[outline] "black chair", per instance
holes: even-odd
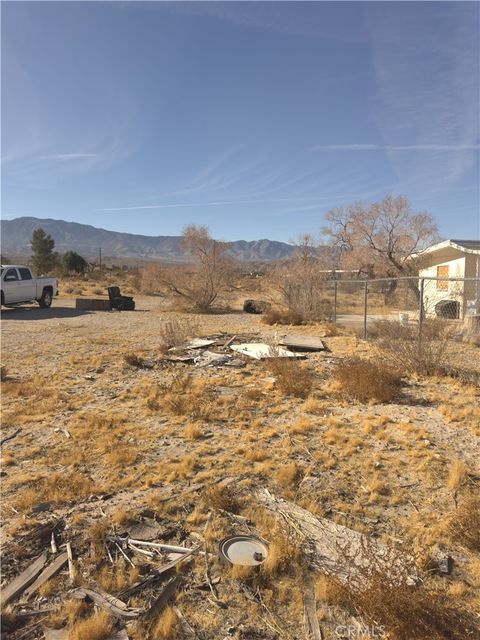
[[[135,303],[133,297],[125,296],[121,295],[119,286],[112,286],[108,288],[108,293],[111,306],[112,309],[123,310],[135,310]]]

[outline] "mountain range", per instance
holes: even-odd
[[[87,258],[97,257],[101,247],[103,257],[120,258],[133,258],[143,260],[156,259],[176,262],[184,259],[180,246],[180,236],[150,236],[112,231],[74,222],[50,219],[41,219],[33,217],[20,217],[13,220],[1,220],[2,255],[31,254],[30,241],[33,230],[40,227],[55,239],[55,250],[61,253],[72,249]],[[262,239],[254,241],[241,240],[229,242],[229,253],[239,261],[268,262],[287,258],[292,254],[293,246],[283,242]]]

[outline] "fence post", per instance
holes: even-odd
[[[367,316],[368,294],[368,283],[369,282],[365,281],[364,288],[364,336],[364,340],[367,340]]]
[[[334,280],[334,295],[333,314],[333,321],[336,325],[337,317],[337,280]]]
[[[423,324],[424,316],[424,285],[425,279],[421,277],[420,283],[419,306],[419,341],[421,340]]]

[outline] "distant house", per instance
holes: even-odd
[[[480,240],[447,240],[429,247],[416,257],[420,259],[419,279],[425,278],[423,303],[426,315],[445,315],[452,318],[463,318],[467,315],[480,315]],[[478,278],[476,281],[446,280],[450,279]],[[441,280],[431,280],[427,278],[438,278]]]

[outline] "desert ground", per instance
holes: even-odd
[[[73,552],[72,576],[65,565],[29,597],[14,598],[3,614],[4,638],[41,638],[53,629],[71,640],[113,638],[320,638],[384,637],[406,639],[480,637],[479,489],[480,485],[480,388],[454,376],[404,373],[395,394],[385,401],[348,394],[335,372],[353,357],[371,363],[378,359],[374,342],[365,342],[347,330],[320,323],[291,327],[263,324],[261,315],[244,314],[236,301],[229,312],[202,315],[168,310],[161,298],[137,295],[135,312],[76,311],[73,295],[64,291],[50,309],[5,309],[2,316],[3,414],[2,445],[2,587],[8,584],[46,549],[50,551],[52,531],[59,554],[70,541]],[[268,510],[258,496],[263,490],[307,510],[314,518],[342,525],[391,550],[401,562],[408,556],[418,579],[413,588],[374,574],[371,587],[345,585],[316,561],[296,520]],[[284,334],[321,337],[327,348],[298,360],[255,360],[231,351],[227,341],[275,343]],[[160,543],[198,549],[195,553],[161,575],[151,586],[127,591],[171,559],[116,545],[107,536],[127,534],[141,539],[142,526]],[[268,543],[268,558],[255,569],[227,565],[218,558],[217,545],[226,535],[255,535]],[[182,344],[194,337],[212,337],[214,352],[234,356],[228,363],[210,366],[170,358],[184,354]],[[147,611],[134,619],[113,616],[91,601],[71,595],[80,588],[90,588],[118,597],[129,609]],[[452,342],[449,354],[456,367],[480,370],[480,349],[472,343]],[[449,557],[449,572],[441,572],[434,559]],[[159,604],[155,599],[170,585],[170,597]]]

